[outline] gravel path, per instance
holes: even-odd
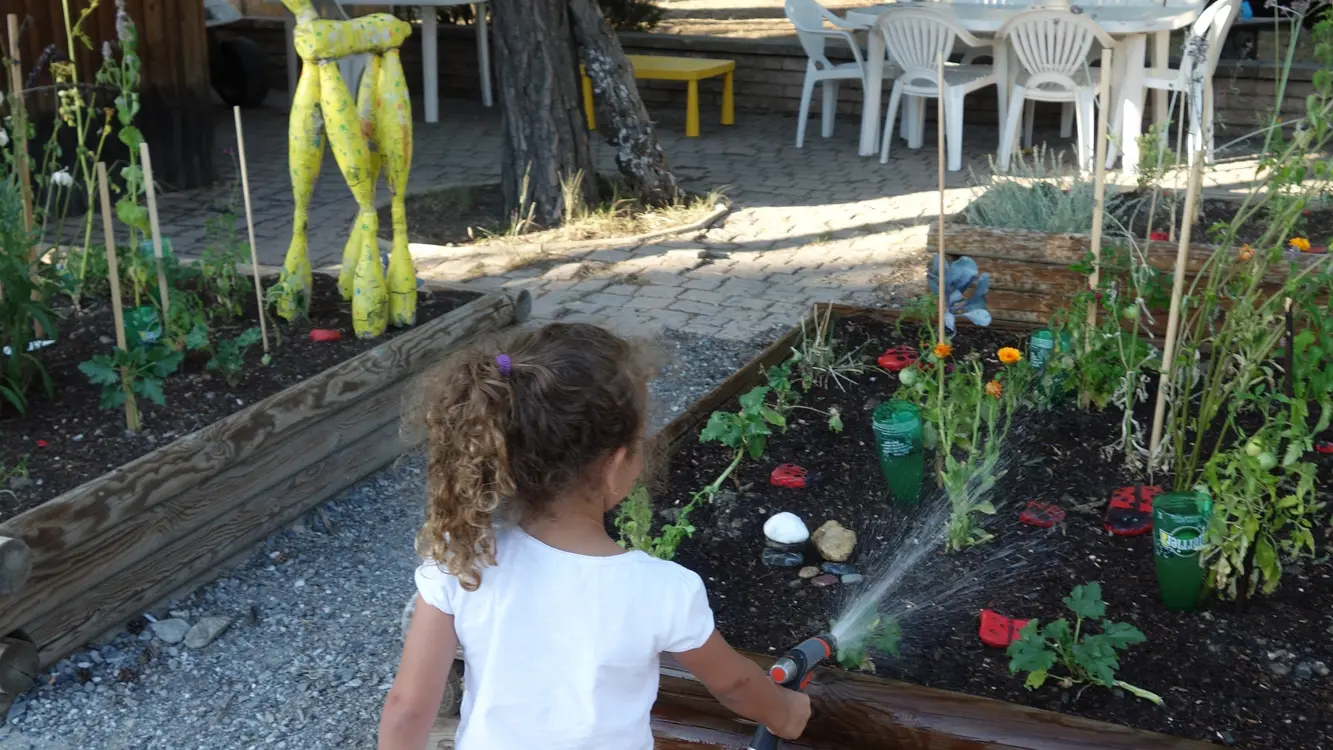
[[[242,566],[178,602],[171,602],[148,613],[156,621],[137,634],[122,632],[109,643],[94,645],[61,662],[41,678],[41,686],[16,700],[0,733],[0,750],[209,750],[263,748],[373,748],[378,714],[394,675],[401,645],[399,617],[412,590],[413,538],[421,519],[422,459],[414,453],[308,514],[291,528],[268,538]],[[673,333],[660,340],[668,363],[652,387],[654,428],[660,427],[748,360],[771,335],[744,344]],[[206,618],[225,618],[226,629],[202,649],[188,646],[210,620],[182,643],[185,626]]]

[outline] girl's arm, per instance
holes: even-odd
[[[380,723],[379,750],[419,750],[426,745],[440,707],[458,644],[458,639],[454,629],[454,617],[428,604],[418,595],[412,620],[406,638],[400,667],[383,710]]]
[[[758,665],[741,655],[728,645],[719,632],[715,631],[701,648],[675,654],[679,662],[701,681],[714,697],[731,711],[761,724],[783,739],[797,739],[804,730],[811,713],[809,696],[776,685]]]

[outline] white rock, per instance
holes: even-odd
[[[802,543],[809,539],[810,533],[804,522],[797,516],[789,512],[780,512],[771,517],[764,523],[763,531],[767,539],[779,544],[797,544]]]
[[[172,618],[151,623],[150,627],[154,636],[168,644],[177,644],[183,641],[190,628],[189,622],[178,618]]]

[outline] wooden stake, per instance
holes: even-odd
[[[1194,210],[1203,175],[1204,153],[1201,149],[1195,156],[1190,170],[1177,255],[1173,271],[1173,284],[1163,354],[1163,372],[1158,385],[1149,449],[1148,466],[1149,473],[1153,470],[1161,441],[1167,390],[1172,387],[1179,329],[1186,268],[1191,236]]]
[[[248,172],[240,106],[233,107],[238,150],[238,156],[242,180],[242,186],[248,233],[255,291],[257,302],[263,348],[266,356],[269,352],[265,308],[258,261],[253,220],[252,206],[248,182]]]
[[[106,252],[113,318],[117,348],[123,351],[128,350],[125,334],[118,269],[118,260],[115,247],[114,228],[106,166],[104,162],[98,162],[97,168]],[[128,388],[127,373],[122,372],[122,383],[126,391],[125,409],[127,429],[137,432],[138,420],[137,408],[132,393]]]
[[[167,323],[170,304],[169,299],[169,288],[165,272],[162,239],[155,196],[155,187],[149,147],[146,142],[141,142],[140,147],[141,165],[145,181],[146,197],[158,279],[164,327]]]
[[[17,163],[17,170],[23,205],[24,226],[26,231],[32,231],[34,220],[28,154],[26,108],[23,99],[23,91],[19,44],[19,20],[17,14],[8,14],[7,18],[10,67],[10,112],[13,124],[11,135],[14,141],[14,152]],[[35,247],[31,249],[30,263],[35,259],[37,251]]]
[[[1101,55],[1101,73],[1098,90],[1098,112],[1094,153],[1094,199],[1090,242],[1093,259],[1092,269],[1088,281],[1090,290],[1096,292],[1100,279],[1100,262],[1104,213],[1106,148],[1110,113],[1110,88],[1112,53],[1111,49],[1103,49]],[[1095,299],[1087,303],[1087,325],[1090,330],[1096,326],[1097,308]],[[1085,351],[1091,352],[1092,341],[1090,336],[1086,342]]]
[[[938,255],[937,261],[938,333],[938,343],[946,343],[945,318],[947,301],[946,296],[945,213],[946,149],[944,67],[944,59],[941,54],[937,60],[937,110],[938,172],[939,205],[938,216],[939,228],[937,245]]]

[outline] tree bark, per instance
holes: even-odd
[[[637,89],[631,67],[618,38],[610,28],[595,0],[569,0],[570,15],[585,67],[592,84],[599,131],[615,151],[615,159],[619,170],[642,199],[651,204],[661,205],[676,199],[678,186],[658,141],[651,121]]]
[[[555,226],[566,210],[561,181],[570,182],[581,173],[580,197],[588,206],[596,203],[595,165],[590,151],[587,124],[580,100],[581,89],[575,40],[565,0],[492,0],[492,10],[503,136],[502,185],[507,211],[521,221],[530,219],[540,225]]]

